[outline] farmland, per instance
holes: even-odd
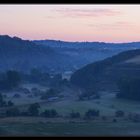
[[[12,117],[0,118],[0,135],[13,136],[125,136],[134,136],[139,135],[140,125],[140,123],[136,123],[131,121],[127,119],[127,114],[134,112],[140,113],[139,112],[140,104],[138,101],[134,101],[121,99],[117,99],[115,95],[117,94],[114,92],[110,92],[110,93],[106,91],[99,93],[101,94],[101,98],[100,99],[96,99],[85,101],[79,101],[75,98],[67,98],[55,101],[50,102],[46,101],[39,101],[37,97],[27,98],[29,100],[21,100],[24,98],[17,98],[19,99],[14,98],[15,105],[20,107],[21,106],[26,108],[29,104],[33,103],[38,101],[41,107],[40,108],[40,112],[44,111],[46,109],[56,109],[57,112],[66,117],[60,118],[53,118],[31,117]],[[83,119],[84,115],[84,113],[89,109],[96,109],[100,110],[100,117],[96,119],[88,121]],[[115,111],[117,110],[123,110],[125,113],[125,117],[124,117],[120,119],[117,118],[117,122],[112,122],[113,118],[115,118]],[[67,118],[67,116],[72,110],[80,112],[81,116],[81,118],[77,119],[73,119]],[[106,121],[102,120],[101,117],[105,116],[109,119]],[[31,85],[34,87],[37,85]],[[74,94],[76,98],[76,93],[74,93]],[[29,85],[25,87],[28,88]],[[72,92],[71,89],[70,92]],[[37,87],[40,88],[42,87]],[[20,102],[23,101],[25,102]]]

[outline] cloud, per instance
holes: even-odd
[[[93,24],[88,24],[89,27],[91,27],[99,29],[124,29],[129,28],[127,29],[134,27],[135,27],[133,23],[123,21],[119,21],[117,22],[111,23],[107,23]]]
[[[82,9],[66,8],[60,8],[62,9],[57,9],[54,11],[64,16],[69,17],[77,17],[75,18],[80,17],[94,17],[109,16],[113,16],[121,14],[121,12],[116,10],[108,9],[102,9],[104,8],[100,9],[102,8],[98,9],[100,8],[96,9],[98,8],[94,9],[96,8],[92,9]]]
[[[44,17],[50,19],[56,18],[56,17],[51,15],[47,15],[47,16]]]

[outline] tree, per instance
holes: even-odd
[[[66,86],[70,86],[70,82],[68,81],[69,80],[64,78],[61,82],[62,85]]]
[[[99,99],[100,97],[101,96],[92,90],[87,90],[83,92],[78,96],[79,98],[79,100],[86,100],[95,99]]]
[[[123,117],[124,115],[124,111],[120,110],[118,110],[115,112],[115,116],[118,117]]]
[[[42,74],[38,69],[34,68],[32,70],[31,68],[30,75],[31,81],[36,82],[40,81],[40,80],[42,76]]]
[[[10,117],[15,116],[19,116],[20,114],[20,112],[18,108],[14,107],[15,108],[8,109],[6,112],[6,116]]]
[[[53,79],[56,81],[61,81],[62,79],[62,75],[61,74],[58,74],[54,75]]]
[[[6,101],[4,101],[2,93],[0,93],[0,107],[2,107],[6,106]]]
[[[16,93],[16,95],[15,93],[13,97],[16,98],[20,98],[21,96],[21,95]]]
[[[24,111],[20,113],[22,117],[23,116],[29,116],[29,112]]]
[[[42,114],[43,117],[52,118],[59,116],[58,115],[57,111],[55,109],[51,109],[49,110],[45,110]]]
[[[58,91],[52,88],[51,87],[48,91],[47,90],[45,94],[41,96],[41,99],[48,99],[48,98],[56,96],[58,93]]]
[[[55,74],[51,80],[50,85],[54,87],[60,87],[62,80],[62,75],[60,74]]]
[[[102,120],[105,121],[107,120],[107,116],[102,116]]]
[[[140,100],[140,86],[139,88],[140,82],[140,78],[136,78],[124,77],[126,78],[121,78],[118,82],[118,87],[120,91],[118,92],[116,96],[118,97],[116,98],[125,98],[135,100]]]
[[[1,93],[0,94],[0,107],[3,106],[3,97]]]
[[[133,121],[134,122],[140,122],[140,114],[138,113],[129,113],[128,115],[128,119]]]
[[[9,107],[14,106],[14,103],[13,102],[9,100],[7,104],[8,104]]]
[[[6,72],[6,84],[8,89],[11,89],[18,86],[21,80],[19,73],[16,71],[12,71],[10,70]]]
[[[90,119],[95,118],[93,117],[98,117],[100,115],[99,112],[100,114],[99,110],[91,109],[90,109],[86,112],[85,113],[85,118]]]
[[[28,109],[29,114],[32,116],[38,116],[39,115],[39,111],[40,105],[37,103],[33,103],[35,104],[31,104]]]
[[[117,119],[113,119],[112,122],[116,123],[117,121]]]
[[[81,113],[72,111],[70,114],[70,117],[73,118],[80,118],[80,114]]]

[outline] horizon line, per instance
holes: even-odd
[[[136,41],[126,42],[112,42],[98,41],[71,41],[65,40],[61,39],[63,40],[59,39],[51,39],[53,38],[49,39],[51,38],[46,39],[48,38],[42,39],[25,39],[24,37],[14,36],[6,34],[2,34],[4,35],[0,34],[0,36],[9,36],[11,38],[18,38],[24,41],[48,41],[46,40],[51,41],[57,41],[71,43],[99,43],[114,44],[120,44],[135,43],[140,43],[140,41]]]

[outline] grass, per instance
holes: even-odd
[[[117,123],[109,122],[93,122],[87,123],[89,122],[77,123],[79,122],[73,123],[54,121],[53,123],[49,123],[44,120],[44,122],[36,118],[25,119],[23,118],[13,118],[13,120],[4,120],[0,119],[0,135],[13,136],[67,136],[124,136],[140,136],[140,123],[127,122],[123,122],[119,121]],[[106,93],[101,96],[101,99],[97,99],[88,101],[78,101],[71,98],[66,99],[64,100],[53,102],[40,103],[41,106],[40,111],[42,111],[46,109],[56,109],[58,113],[62,115],[66,115],[70,113],[72,110],[80,112],[82,116],[89,109],[99,109],[100,111],[100,115],[103,116],[112,116],[116,115],[114,114],[116,110],[124,110],[125,113],[134,112],[139,112],[140,106],[140,102],[136,101],[126,100],[122,99],[118,99],[116,98],[114,93]],[[33,102],[40,102],[40,100],[36,98],[32,98],[28,99],[24,96],[24,101],[22,97],[18,99],[15,99],[16,105],[23,105],[25,108],[25,104],[29,104]],[[18,122],[14,121],[15,120],[19,120]]]
[[[52,109],[52,108],[57,110],[60,114],[67,114],[73,110],[76,111],[80,112],[82,115],[89,109],[98,109],[100,110],[100,114],[103,115],[110,116],[114,116],[115,111],[118,110],[122,110],[127,113],[132,112],[139,112],[140,104],[140,102],[136,101],[127,100],[123,99],[117,99],[115,96],[115,94],[107,94],[103,96],[102,95],[101,99],[92,100],[88,101],[84,101],[68,100],[61,101],[49,103],[45,103],[41,105],[41,111],[43,111],[45,109]]]
[[[34,123],[36,124],[30,123],[26,124],[20,123],[2,124],[1,124],[0,128],[0,132],[4,132],[2,133],[0,133],[0,135],[13,136],[140,136],[140,124],[138,123],[99,123],[93,122],[95,123]]]
[[[16,99],[16,98],[11,100],[18,106],[19,105],[24,105],[33,103],[38,102],[40,101],[41,107],[40,111],[44,111],[46,109],[56,109],[58,113],[63,114],[61,115],[66,115],[72,111],[72,110],[80,112],[82,116],[88,109],[99,109],[101,115],[110,116],[114,116],[114,112],[117,110],[123,110],[128,113],[131,112],[139,112],[140,104],[140,102],[136,101],[126,100],[122,99],[118,99],[116,98],[114,93],[111,93],[107,92],[109,93],[104,93],[101,97],[101,99],[92,100],[88,101],[78,101],[70,98],[54,102],[49,102],[49,103],[39,99],[39,97],[35,97],[31,98],[23,97],[24,96],[23,94],[21,98]],[[41,103],[41,102],[45,102],[43,103]]]

